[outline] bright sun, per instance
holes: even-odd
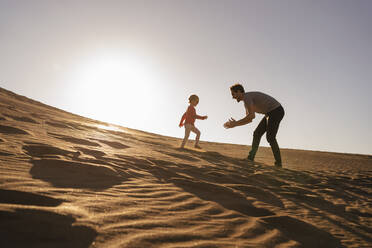
[[[137,112],[145,110],[148,106],[147,100],[153,93],[159,89],[159,81],[150,63],[144,58],[126,55],[104,55],[96,56],[80,63],[77,73],[76,81],[74,87],[80,99],[79,105],[90,116],[93,114],[102,120],[118,121],[112,118],[112,112],[120,113],[122,115],[133,115]]]
[[[82,65],[80,83],[88,92],[95,94],[101,94],[105,92],[109,92],[114,94],[119,92],[135,90],[137,85],[147,83],[151,81],[149,68],[146,68],[146,64],[131,57],[122,57],[122,58],[111,56],[100,56],[102,57],[95,58]]]

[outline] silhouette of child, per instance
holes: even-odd
[[[179,124],[179,127],[185,126],[185,135],[183,141],[181,145],[181,148],[185,148],[184,147],[189,137],[190,133],[190,131],[194,132],[196,135],[195,144],[195,148],[201,149],[200,145],[199,147],[200,132],[194,125],[195,120],[198,119],[204,120],[208,118],[207,116],[200,116],[196,114],[196,112],[195,108],[199,102],[199,97],[196,95],[191,95],[189,98],[189,102],[190,104],[187,110],[183,115]]]

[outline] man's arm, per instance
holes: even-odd
[[[255,113],[253,112],[251,113],[248,114],[248,115],[241,119],[237,121],[233,121],[232,124],[233,124],[232,127],[244,125],[249,123],[252,122],[252,121],[255,117]]]
[[[255,117],[255,113],[251,105],[249,105],[246,112],[248,114],[245,117],[237,121],[232,118],[226,123],[224,125],[225,128],[232,128],[238,126],[244,125],[250,123]]]

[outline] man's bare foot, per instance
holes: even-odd
[[[195,145],[194,147],[200,149],[202,149],[199,145]]]

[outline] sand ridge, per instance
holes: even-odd
[[[273,161],[269,148],[260,148],[257,161],[253,163],[243,160],[249,150],[247,146],[229,144],[200,142],[204,150],[178,149],[181,140],[116,126],[71,114],[0,89],[0,225],[0,247],[224,247],[372,247],[372,157],[367,155],[329,153],[283,149],[284,169],[272,167]]]

